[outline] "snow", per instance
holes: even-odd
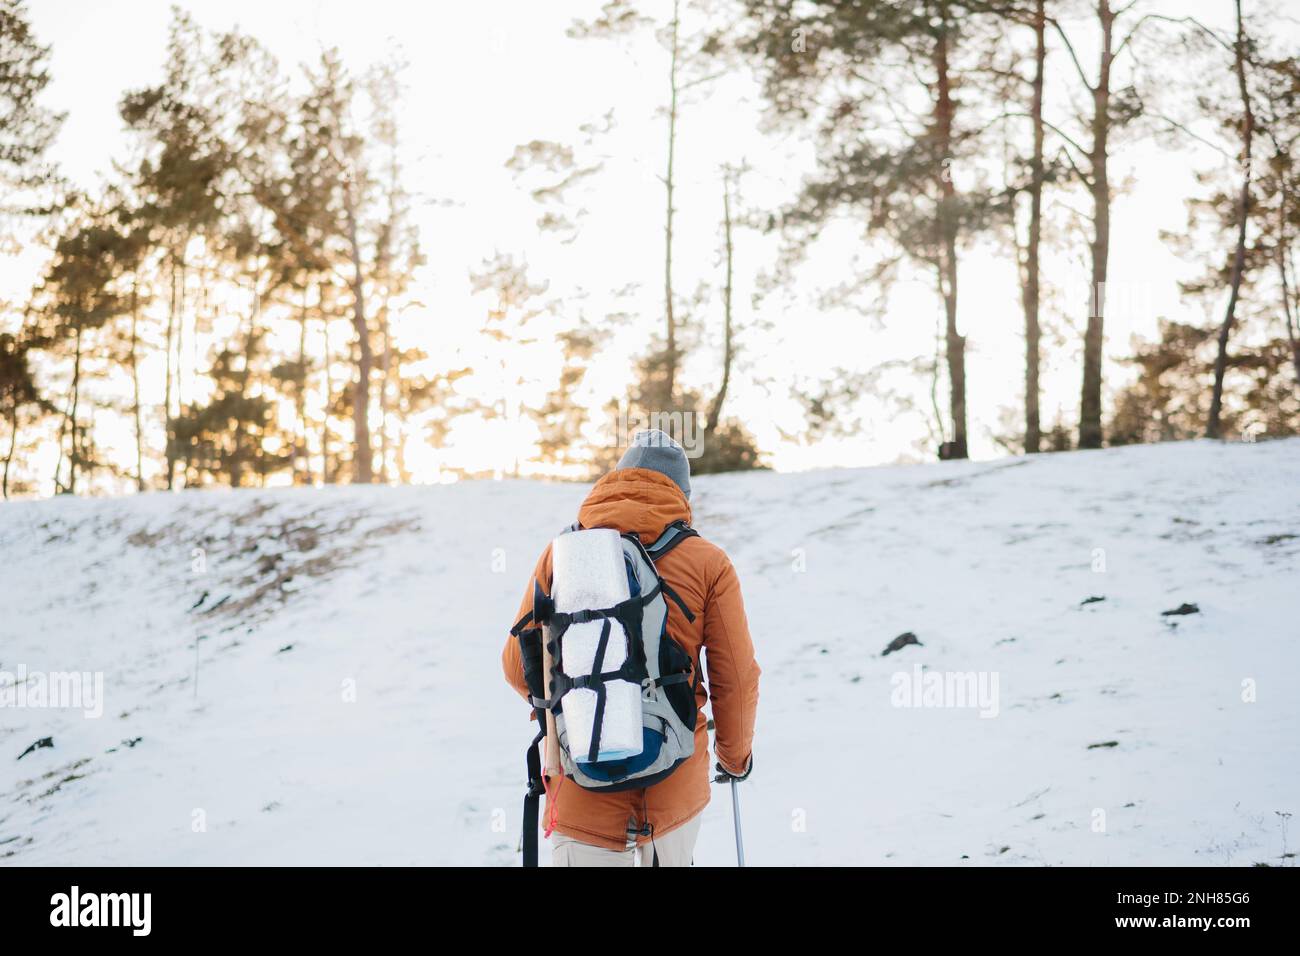
[[[740,790],[748,864],[1078,865],[1291,863],[1300,825],[1283,816],[1300,810],[1300,648],[1296,592],[1300,562],[1300,439],[1253,444],[1192,443],[906,467],[704,477],[694,480],[696,527],[730,552],[741,576],[763,675],[754,775]],[[528,709],[502,682],[498,655],[537,552],[574,514],[587,486],[525,480],[422,487],[222,491],[9,503],[0,508],[0,673],[101,672],[104,716],[64,708],[0,705],[0,864],[516,864]],[[897,706],[901,682],[966,672],[997,688],[996,708]],[[697,850],[698,864],[734,865],[730,800],[716,787]],[[882,657],[886,644],[907,630],[921,642]],[[1187,601],[1199,614],[1161,616]],[[54,744],[17,756],[44,736]]]

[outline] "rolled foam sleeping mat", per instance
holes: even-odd
[[[556,609],[563,612],[610,608],[631,596],[620,535],[612,529],[591,529],[565,533],[554,540],[552,550],[552,591]],[[610,681],[605,684],[606,699],[597,761],[626,758],[641,753],[643,744],[640,686],[626,681]],[[597,703],[596,691],[577,687],[566,694],[562,702],[569,751],[577,762],[587,762]],[[562,638],[561,670],[570,677],[591,674],[603,620],[572,624]],[[627,637],[621,623],[610,618],[611,629],[601,671],[616,670],[627,658]]]

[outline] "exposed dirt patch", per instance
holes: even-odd
[[[335,503],[291,514],[271,496],[253,498],[241,509],[204,509],[156,526],[144,525],[126,538],[131,547],[172,553],[169,560],[178,584],[187,585],[192,561],[201,562],[203,571],[185,598],[186,612],[223,630],[232,624],[253,625],[272,615],[308,582],[319,581],[360,562],[362,555],[398,534],[420,530],[415,514],[376,516],[358,504],[352,510]]]

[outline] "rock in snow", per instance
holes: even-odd
[[[899,635],[890,642],[882,652],[881,657],[886,656],[901,649],[906,646],[911,645],[923,646],[914,633],[909,631]]]

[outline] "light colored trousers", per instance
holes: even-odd
[[[657,855],[659,867],[683,867],[692,865],[694,848],[701,825],[701,813],[697,815],[662,837],[654,837],[652,841],[636,848],[619,851],[585,843],[556,831],[552,838],[552,867],[613,867],[638,865],[652,866]]]

